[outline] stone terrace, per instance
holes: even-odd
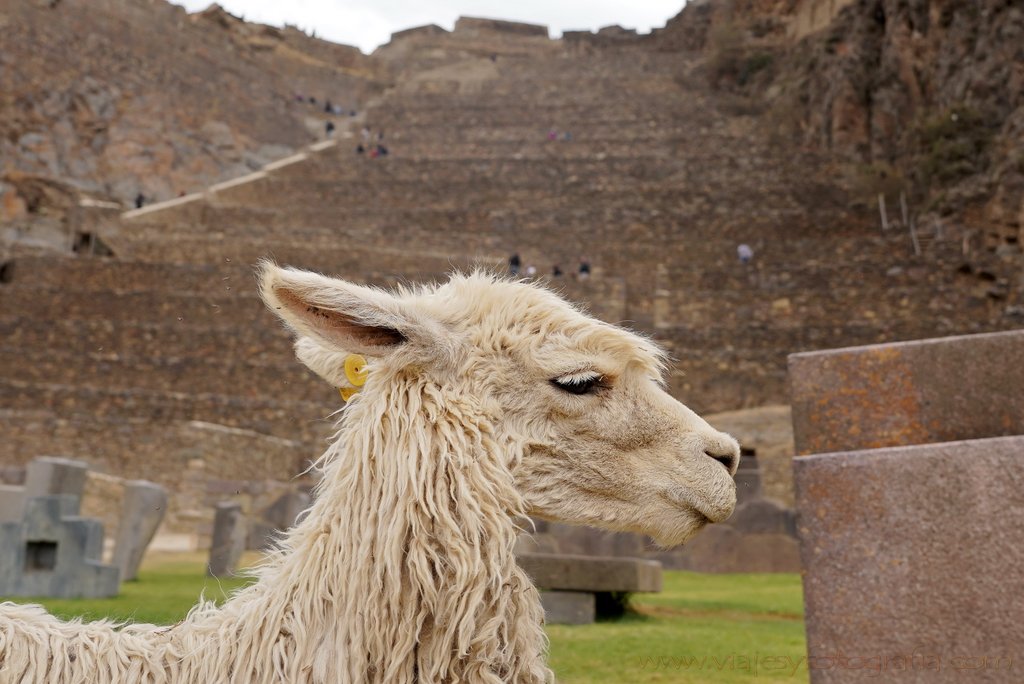
[[[319,452],[340,402],[336,392],[293,361],[289,338],[257,299],[251,267],[261,256],[378,285],[441,278],[454,267],[501,266],[513,251],[545,276],[556,262],[571,276],[581,255],[588,255],[595,272],[586,282],[567,276],[550,282],[606,320],[628,323],[667,344],[676,360],[670,376],[672,392],[698,412],[786,402],[785,357],[795,351],[1000,328],[997,307],[957,283],[958,244],[936,242],[915,258],[905,234],[880,235],[875,216],[826,182],[829,164],[805,151],[772,149],[751,118],[724,114],[715,94],[673,79],[690,55],[648,51],[640,39],[581,53],[535,35],[470,21],[451,34],[434,29],[408,33],[380,52],[405,69],[403,79],[366,114],[368,126],[385,132],[390,155],[375,160],[355,153],[359,132],[341,131],[336,144],[320,144],[244,179],[190,197],[129,214],[101,235],[117,254],[113,259],[19,255],[6,270],[0,321],[0,424],[9,436],[0,447],[0,463],[22,463],[39,454],[65,452],[118,472],[137,472],[175,487],[186,453],[224,460],[239,479],[286,478]],[[195,435],[195,420],[226,427],[209,450]],[[736,246],[743,241],[755,248],[755,259],[744,268],[737,263]],[[551,129],[571,133],[571,140],[547,140]],[[417,56],[425,54],[430,70],[414,70]]]

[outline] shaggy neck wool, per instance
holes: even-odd
[[[0,609],[0,661],[22,676],[10,681],[271,682],[540,682],[552,679],[544,661],[545,641],[538,593],[516,564],[512,550],[518,530],[512,519],[525,511],[511,474],[518,455],[496,443],[488,417],[476,407],[417,379],[395,376],[369,386],[346,408],[337,437],[317,465],[324,471],[315,504],[258,573],[259,580],[218,609],[209,604],[198,605],[183,622],[168,629],[134,625],[116,631],[107,623],[74,626],[27,608],[13,618]],[[26,660],[11,656],[21,648],[34,654]]]

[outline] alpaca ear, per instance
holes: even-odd
[[[423,337],[432,326],[420,321],[396,298],[385,292],[310,272],[289,268],[281,268],[269,262],[262,262],[259,268],[260,291],[265,304],[299,335],[310,338],[313,344],[322,346],[325,353],[357,353],[369,356],[383,357],[413,338]],[[312,369],[319,374],[324,375],[319,369]]]

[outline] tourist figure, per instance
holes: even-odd
[[[588,258],[584,256],[580,258],[578,273],[578,278],[581,280],[585,280],[590,276],[591,270],[591,266]]]
[[[387,147],[379,143],[376,147],[377,156],[385,156],[389,153]]]
[[[330,100],[329,99],[325,101],[325,105],[324,109],[325,113],[333,113],[333,106]]]
[[[145,197],[140,191],[135,198],[134,203],[136,209],[142,208],[145,202]]]
[[[741,264],[746,265],[751,261],[754,255],[753,249],[747,243],[743,243],[737,246],[737,255]]]
[[[536,275],[537,271],[536,267],[533,265],[528,265],[526,271],[526,275],[529,277],[533,277]]]
[[[357,154],[361,155],[365,153],[365,149],[364,145],[361,143],[357,146],[356,150]]]
[[[509,259],[509,270],[512,275],[518,275],[520,271],[521,265],[521,259],[518,253],[514,253]]]
[[[557,140],[558,136],[558,132],[554,129],[550,129],[547,136],[549,141],[553,141]]]
[[[552,271],[552,277],[560,277],[564,274],[559,264],[554,264]]]
[[[331,137],[335,129],[335,124],[331,121],[327,121],[325,127],[326,136]]]

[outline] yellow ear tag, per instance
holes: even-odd
[[[348,381],[356,388],[361,387],[365,384],[368,376],[365,358],[357,354],[352,354],[347,357],[345,361],[345,374]]]
[[[352,386],[338,388],[343,401],[348,402],[360,389],[366,382],[368,375],[365,358],[357,354],[353,354],[346,357],[344,366],[346,378]]]

